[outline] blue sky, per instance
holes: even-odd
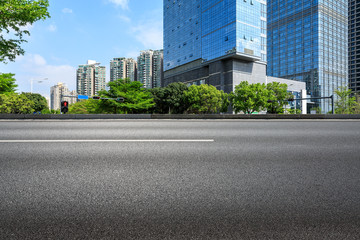
[[[39,21],[32,25],[27,27],[32,35],[27,38],[28,42],[21,45],[26,51],[24,56],[17,57],[16,62],[0,63],[0,72],[7,73],[15,73],[18,86],[18,92],[30,92],[30,81],[33,80],[33,92],[39,93],[45,96],[50,96],[50,87],[59,82],[63,82],[72,90],[76,90],[76,70],[79,64],[85,64],[87,60],[95,60],[107,68],[107,80],[109,80],[109,61],[116,57],[137,57],[140,50],[151,49],[161,49],[163,44],[162,33],[162,0],[50,0],[49,10],[51,17],[44,21]],[[39,79],[49,78],[42,83],[38,83]]]

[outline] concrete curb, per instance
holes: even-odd
[[[239,115],[231,114],[204,114],[200,115],[192,114],[175,114],[171,115],[167,114],[61,114],[41,114],[37,115],[29,114],[0,114],[0,119],[16,120],[17,119],[60,119],[58,120],[65,119],[360,119],[360,114],[347,115],[347,114],[342,115],[338,114],[336,115],[327,114],[307,115],[277,115],[273,114],[251,115],[237,114]]]

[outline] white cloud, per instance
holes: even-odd
[[[48,27],[48,30],[51,32],[55,32],[57,29],[56,25],[52,24]]]
[[[66,14],[72,14],[73,12],[73,10],[68,8],[64,8],[63,10],[62,8],[62,12]]]
[[[117,6],[119,6],[123,9],[128,9],[129,0],[108,0],[109,2],[115,4]]]
[[[46,65],[46,60],[41,56],[37,54],[33,55],[32,54],[32,59],[33,63],[37,66],[42,66]]]
[[[16,82],[19,86],[18,91],[30,92],[30,80],[33,79],[33,92],[39,93],[45,96],[48,96],[50,91],[50,87],[53,86],[59,82],[65,83],[68,86],[69,90],[76,90],[76,68],[72,66],[68,65],[56,65],[48,64],[45,58],[38,54],[28,54],[20,58],[18,58],[16,62],[15,71],[10,71],[15,73]],[[49,79],[40,83],[35,80],[43,80],[45,78]]]
[[[162,49],[163,47],[163,26],[161,21],[149,20],[150,21],[142,22],[138,24],[132,28],[132,31],[137,41],[139,41],[145,48],[158,49]]]
[[[124,22],[126,23],[130,23],[131,21],[132,20],[128,17],[124,15],[119,15],[118,18]]]

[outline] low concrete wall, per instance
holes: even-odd
[[[310,115],[312,114],[304,115],[279,115],[271,114],[251,115],[237,114],[239,115],[229,114],[201,114],[197,115],[193,114],[175,114],[171,115],[167,114],[61,114],[41,114],[37,115],[29,114],[0,114],[0,119],[60,119],[103,119],[360,119],[360,114],[346,115],[342,115],[338,114],[334,115],[328,114]]]

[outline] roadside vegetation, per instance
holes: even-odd
[[[246,80],[235,87],[235,91],[228,94],[210,85],[205,84],[188,86],[183,83],[173,83],[164,88],[145,89],[140,82],[134,81],[132,82],[128,79],[119,79],[108,84],[109,90],[103,90],[99,92],[98,96],[104,99],[98,100],[91,99],[87,100],[82,100],[69,106],[69,114],[140,114],[144,113],[163,114],[212,114],[227,113],[234,111],[235,113],[250,114],[265,112],[273,114],[300,114],[300,109],[285,109],[289,99],[293,98],[292,94],[287,90],[287,85],[275,82],[267,84],[249,84]],[[16,93],[16,86],[14,74],[0,74],[0,113],[15,114],[30,114],[34,113],[49,114],[60,114],[60,110],[49,110],[47,100],[39,94],[31,93]],[[360,114],[360,107],[359,98],[352,94],[351,90],[341,87],[335,91],[337,98],[335,102],[335,114]],[[118,98],[123,98],[125,101],[117,101]]]

